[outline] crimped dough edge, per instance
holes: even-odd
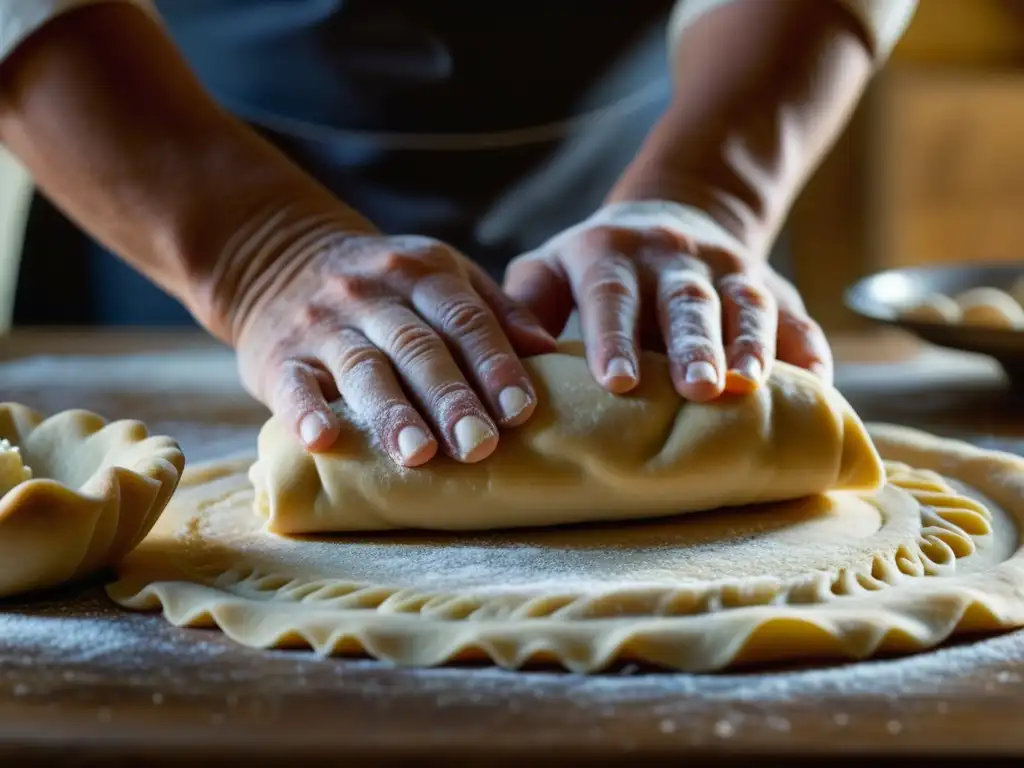
[[[35,475],[17,485],[0,500],[0,597],[54,587],[83,578],[119,561],[145,538],[173,495],[184,470],[185,458],[177,443],[171,437],[151,436],[143,423],[131,420],[109,421],[94,413],[76,408],[47,416],[19,403],[5,402],[0,403],[0,434],[22,450],[23,458]],[[77,483],[68,484],[39,473],[39,457],[49,466],[61,463],[61,456],[87,458],[96,468]],[[40,441],[46,450],[26,455],[24,448]],[[79,467],[65,466],[60,474],[75,474]]]
[[[447,618],[422,614],[431,596],[406,594],[407,599],[421,601],[419,612],[381,612],[378,608],[398,591],[363,585],[343,596],[367,607],[323,608],[303,614],[298,603],[288,599],[259,601],[227,595],[213,587],[180,580],[137,585],[121,580],[107,589],[114,602],[135,610],[159,610],[176,626],[215,627],[245,646],[264,648],[309,648],[325,655],[364,654],[399,665],[431,666],[460,661],[487,660],[510,670],[537,663],[554,663],[574,672],[595,673],[619,661],[643,662],[687,672],[707,672],[757,662],[863,659],[877,654],[918,652],[938,645],[955,633],[1024,626],[1024,550],[1018,549],[1010,559],[975,575],[919,579],[899,567],[899,557],[882,558],[900,575],[863,588],[859,593],[836,600],[831,587],[803,592],[804,600],[732,607],[726,599],[718,610],[686,615],[616,615],[616,601],[608,595],[550,596],[550,611],[523,604],[521,614],[509,613],[506,606],[481,604],[484,614],[494,607],[493,618],[468,618],[474,611]],[[1018,525],[1024,523],[1024,459],[899,427],[871,424],[872,435],[883,456],[891,461],[896,483],[908,464],[967,483],[1002,507]],[[948,511],[937,516],[944,522],[920,543],[937,542],[964,554],[974,546],[963,525],[983,536],[988,529],[988,510],[950,489]],[[274,586],[275,574],[248,574],[279,592],[314,591],[318,585],[294,581]],[[664,606],[679,598],[679,590],[659,588],[655,601]],[[932,487],[917,488],[935,509],[941,495]],[[603,605],[604,617],[583,609],[585,602]],[[938,474],[931,474],[925,487],[941,481]],[[866,570],[869,577],[878,564],[873,561]]]

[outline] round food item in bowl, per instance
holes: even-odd
[[[957,296],[956,301],[961,310],[960,323],[980,327],[1017,330],[1024,329],[1024,308],[1008,293],[1000,289],[988,287],[977,287],[964,292]]]

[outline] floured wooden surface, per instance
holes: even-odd
[[[10,360],[0,363],[0,398],[25,404],[47,414],[70,408],[82,408],[94,411],[109,419],[133,418],[146,422],[152,434],[167,434],[178,440],[190,463],[217,457],[253,448],[259,427],[268,415],[267,410],[248,395],[241,385],[231,352],[209,346],[161,353],[47,355]]]
[[[1024,753],[1024,737],[1018,722],[1024,691],[1024,636],[1018,633],[950,647],[916,657],[822,669],[703,676],[648,674],[629,666],[592,679],[555,672],[507,673],[492,669],[393,670],[377,662],[324,660],[305,652],[247,650],[212,632],[175,629],[156,616],[129,615],[108,603],[97,586],[71,594],[5,604],[0,621],[0,759],[21,746],[48,748],[58,755],[156,757],[177,763],[226,749],[289,764],[303,757],[382,759],[412,756],[451,760],[484,756],[488,764],[596,756],[630,765],[647,753],[788,753],[833,751],[1002,752]],[[51,411],[73,406],[90,408],[110,418],[138,417],[179,439],[190,459],[199,460],[251,447],[267,412],[241,391],[230,355],[194,342],[164,358],[94,359],[73,367],[55,358],[0,363],[2,397]],[[998,376],[974,370],[950,373],[940,359],[927,370],[902,365],[840,367],[839,385],[866,419],[895,421],[902,410],[908,423],[1021,452],[1021,418],[1009,409]],[[118,345],[84,338],[73,340],[76,353]],[[149,365],[163,374],[159,382],[147,375]]]

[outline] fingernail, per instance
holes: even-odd
[[[510,386],[502,390],[499,395],[499,404],[503,414],[506,419],[513,419],[520,415],[530,404],[531,400],[525,390],[517,386]]]
[[[751,381],[758,382],[762,379],[763,369],[760,362],[756,357],[748,355],[742,358],[733,368],[738,374]]]
[[[488,424],[477,416],[465,416],[457,422],[454,428],[454,437],[460,456],[464,458],[469,456],[482,444],[496,435]]]
[[[299,427],[300,438],[308,446],[314,444],[323,434],[328,429],[330,425],[326,415],[320,412],[311,412],[302,418]]]
[[[829,370],[825,365],[819,362],[810,364],[809,368],[810,372],[816,376],[829,383],[831,377]]]
[[[606,379],[624,378],[635,379],[636,377],[634,366],[630,360],[624,357],[616,357],[610,360],[606,368]]]
[[[412,459],[420,453],[422,449],[430,443],[430,438],[424,430],[415,426],[407,426],[400,431],[397,439],[398,447],[401,457],[407,461]]]
[[[706,361],[697,361],[689,365],[686,372],[686,382],[691,384],[708,383],[716,383],[718,378],[716,369],[712,364]]]

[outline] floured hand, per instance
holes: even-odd
[[[536,406],[536,393],[519,357],[553,351],[555,343],[534,318],[510,301],[484,272],[451,247],[426,237],[388,237],[375,234],[340,235],[321,239],[267,265],[246,291],[239,291],[245,311],[235,338],[242,375],[247,387],[289,425],[296,437],[310,450],[328,449],[338,436],[341,423],[328,403],[343,398],[349,414],[367,425],[383,450],[399,465],[420,466],[441,451],[463,462],[479,461],[492,453],[499,439],[498,426],[515,426],[527,420]]]
[[[533,311],[552,334],[559,335],[575,305],[578,310],[589,364],[595,378],[612,392],[625,393],[637,386],[639,349],[648,347],[666,350],[671,362],[671,374],[678,393],[692,400],[711,400],[725,391],[748,391],[766,379],[775,358],[808,369],[831,382],[833,357],[821,328],[810,318],[796,289],[760,258],[750,257],[730,234],[699,210],[662,202],[611,204],[581,224],[561,233],[536,250],[520,256],[509,267],[505,283],[507,294]]]

